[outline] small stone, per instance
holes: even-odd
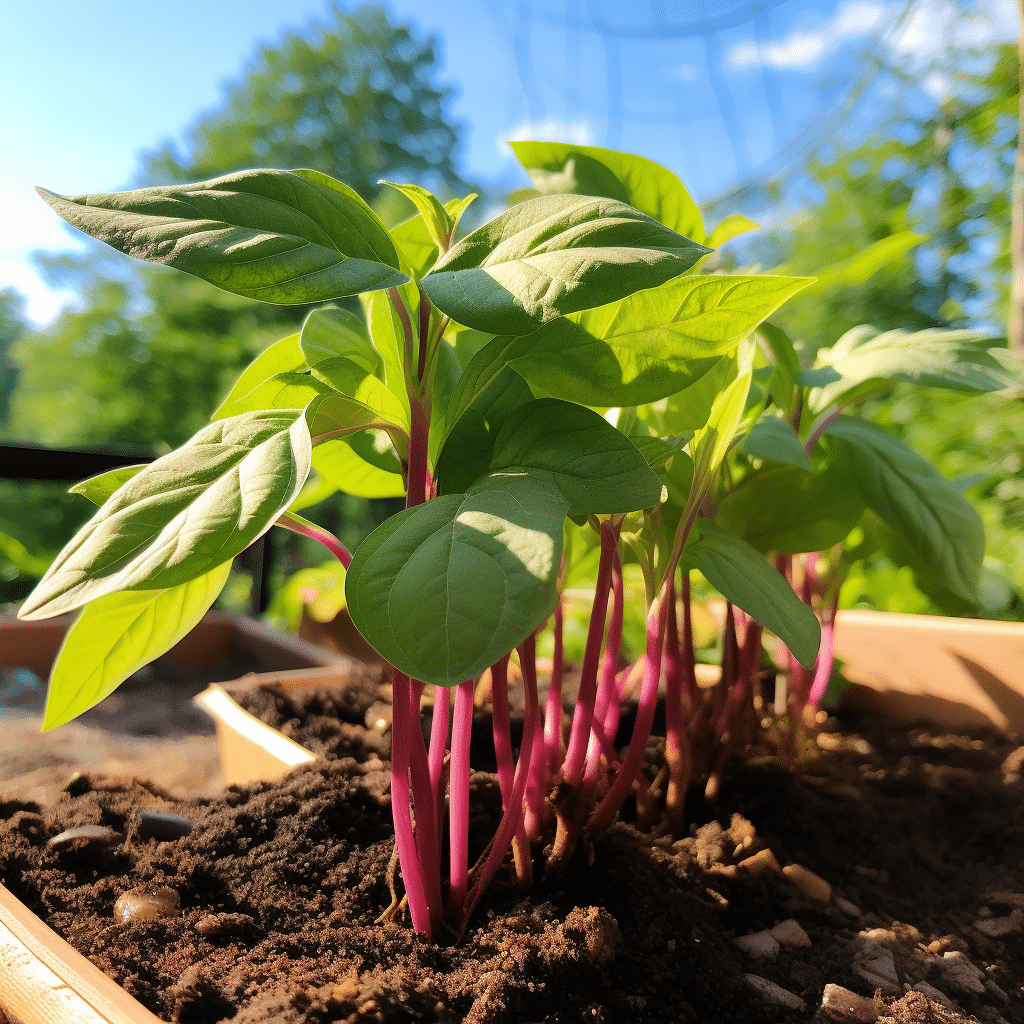
[[[769,930],[769,934],[781,945],[792,948],[805,948],[811,946],[811,941],[808,935],[795,919],[790,918],[779,923]]]
[[[956,1011],[956,1007],[952,1000],[942,992],[927,982],[921,981],[913,986],[913,990],[920,992],[933,1001],[951,1010]]]
[[[204,937],[213,937],[234,934],[244,930],[254,924],[253,918],[246,914],[234,913],[209,913],[200,918],[195,925],[196,932]]]
[[[883,946],[890,947],[897,943],[897,936],[894,930],[883,928],[871,928],[863,930],[858,933],[858,938],[869,943],[875,943]]]
[[[66,830],[49,839],[47,843],[48,847],[60,849],[80,849],[110,845],[123,839],[122,834],[107,826],[93,825],[87,825]]]
[[[755,959],[773,958],[779,953],[780,944],[767,930],[756,933],[737,937],[732,940],[733,944]]]
[[[874,988],[881,989],[885,995],[899,995],[903,993],[899,983],[892,952],[874,941],[865,940],[855,954],[853,964],[855,971]]]
[[[824,989],[821,1006],[822,1010],[832,1019],[843,1024],[873,1024],[878,1018],[878,1011],[872,999],[855,993],[839,985],[827,984]]]
[[[141,886],[124,892],[114,904],[113,912],[115,920],[119,923],[134,923],[178,916],[180,912],[180,896],[174,889],[166,886]]]
[[[844,914],[852,918],[858,918],[862,916],[862,911],[852,902],[840,896],[834,896],[833,901],[838,909]]]
[[[990,979],[985,981],[985,991],[997,1001],[1005,1004],[1010,1001],[1009,995],[998,985]]]
[[[984,973],[963,953],[959,951],[951,951],[945,953],[939,963],[939,968],[946,982],[957,991],[969,994],[979,995],[985,991],[984,980]]]
[[[799,864],[790,864],[781,869],[785,875],[807,898],[823,903],[829,903],[831,899],[831,884],[813,872]]]
[[[771,849],[766,848],[739,862],[737,867],[741,870],[756,876],[772,873],[778,874],[783,871]]]
[[[776,1005],[795,1010],[806,1009],[806,1003],[800,997],[764,978],[753,974],[745,974],[746,979],[753,989],[758,992],[765,1001]]]
[[[1014,910],[1010,916],[980,918],[974,922],[973,928],[991,938],[1000,939],[1019,933],[1024,929],[1024,911]]]
[[[148,810],[140,810],[136,816],[136,836],[141,839],[153,838],[159,841],[172,841],[189,835],[195,823],[190,819],[173,813]]]

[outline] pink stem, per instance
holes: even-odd
[[[666,762],[671,763],[673,757],[680,757],[686,742],[683,680],[684,676],[684,658],[680,644],[674,580],[669,585],[666,640],[666,647],[664,656],[666,688]]]
[[[340,560],[346,571],[352,561],[352,556],[344,545],[328,531],[290,513],[285,513],[276,520],[275,525],[319,542]]]
[[[554,774],[562,760],[562,689],[564,666],[563,625],[563,611],[560,599],[554,614],[554,644],[551,677],[544,721],[544,740],[548,770]]]
[[[585,787],[589,788],[595,786],[599,774],[602,746],[597,734],[607,719],[609,706],[617,701],[616,674],[621,653],[624,611],[624,586],[620,558],[616,548],[613,559],[612,582],[613,607],[600,666],[600,679],[596,696],[591,738],[588,749],[584,780]]]
[[[430,744],[428,759],[430,786],[434,796],[439,844],[443,833],[445,812],[444,758],[447,751],[447,745],[450,722],[450,689],[446,687],[434,687],[434,707],[431,721]]]
[[[456,691],[452,730],[450,773],[450,899],[455,908],[457,917],[461,917],[465,903],[468,885],[469,790],[470,778],[469,758],[473,711],[474,680],[467,680],[459,684]]]
[[[392,675],[393,699],[392,758],[391,781],[392,808],[400,863],[414,928],[433,938],[432,921],[413,828],[409,781],[410,759],[410,738],[412,714],[412,684],[409,677],[395,670]]]
[[[597,685],[597,675],[603,637],[614,555],[617,544],[617,531],[607,521],[601,524],[601,553],[597,580],[581,674],[580,686],[562,773],[564,779],[573,788],[578,787],[582,779],[593,719]]]
[[[424,684],[413,679],[412,684],[410,735],[410,770],[415,818],[415,834],[417,849],[432,925],[431,934],[436,934],[442,915],[442,902],[440,872],[440,838],[438,828],[437,801],[432,786],[427,754],[420,717],[421,700]]]
[[[696,661],[692,617],[692,600],[689,570],[684,568],[681,573],[681,598],[683,609],[683,627],[681,639],[681,650],[685,672],[684,679],[689,699],[689,710],[691,714],[697,709],[702,701],[702,697],[696,678]]]
[[[499,782],[503,800],[503,805],[507,809],[514,778],[514,762],[511,738],[507,675],[509,655],[506,655],[491,667],[491,693],[493,737]]]
[[[808,700],[808,708],[812,713],[816,713],[825,694],[832,674],[835,630],[835,619],[838,608],[839,594],[837,590],[832,602],[830,615],[821,617],[821,643],[815,667],[815,674]]]
[[[508,806],[505,811],[497,834],[486,859],[475,880],[472,893],[463,920],[470,915],[501,864],[515,834],[521,827],[525,807],[524,799],[535,736],[538,732],[540,716],[535,668],[535,635],[531,635],[518,647],[524,680],[525,704],[523,739]]]
[[[638,777],[654,717],[661,673],[661,664],[667,621],[668,599],[664,587],[653,601],[646,620],[646,661],[636,722],[626,755],[611,788],[589,819],[585,832],[585,839],[592,839],[610,826],[619,812],[627,794]]]

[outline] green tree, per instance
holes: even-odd
[[[314,22],[302,34],[288,34],[279,46],[263,48],[243,79],[229,87],[226,104],[194,125],[184,154],[170,144],[147,159],[144,174],[147,183],[201,180],[244,167],[314,168],[344,181],[369,201],[377,194],[380,177],[420,182],[442,190],[457,190],[463,185],[455,165],[460,132],[445,116],[450,90],[433,84],[439,58],[434,38],[416,39],[406,25],[392,25],[382,7],[365,6],[346,14],[335,4],[329,9],[325,23]]]
[[[14,348],[20,339],[27,334],[28,330],[24,317],[24,299],[16,290],[8,288],[0,291],[0,429],[4,428],[9,417],[10,401],[18,376],[13,357]]]

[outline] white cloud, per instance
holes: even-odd
[[[753,42],[739,43],[730,50],[727,59],[733,67],[746,67],[767,64],[781,69],[804,70],[814,67],[827,55],[849,40],[867,35],[879,25],[886,10],[885,5],[869,0],[851,0],[839,7],[832,18],[817,30],[795,32],[782,39],[760,45]]]
[[[14,259],[0,259],[0,279],[3,283],[2,287],[12,287],[22,294],[26,301],[24,312],[28,320],[38,327],[47,326],[75,297],[70,291],[52,289],[24,262]]]
[[[596,145],[595,133],[587,121],[580,119],[565,121],[554,118],[547,118],[539,121],[525,121],[504,132],[497,141],[498,149],[506,156],[511,156],[511,150],[507,147],[506,142],[520,140],[541,141],[555,141],[578,145]]]
[[[887,41],[894,52],[917,66],[939,59],[952,47],[982,50],[998,43],[1016,39],[1020,31],[1020,20],[1013,0],[979,0],[972,15],[963,16],[951,0],[922,0],[912,8],[906,19],[889,34]]]

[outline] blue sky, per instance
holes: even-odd
[[[933,98],[955,86],[943,79],[940,57],[946,44],[981,46],[1016,35],[1015,0],[979,0],[974,20],[955,20],[949,0],[852,0],[791,0],[760,6],[761,16],[721,27],[706,39],[688,32],[685,4],[677,15],[669,4],[626,5],[614,0],[394,0],[386,5],[393,16],[441,39],[441,81],[455,88],[450,114],[464,125],[463,167],[468,176],[485,181],[511,179],[517,174],[503,139],[551,137],[636,151],[678,171],[699,200],[710,199],[756,171],[804,128],[820,125],[857,75],[856,55],[870,44],[887,59],[922,69],[921,92]],[[130,184],[141,152],[170,137],[180,138],[198,114],[219,104],[223,83],[239,78],[253,50],[324,14],[327,0],[40,0],[30,5],[1,0],[3,35],[0,45],[0,128],[6,146],[0,176],[6,211],[0,236],[0,287],[15,286],[28,297],[30,317],[45,323],[68,297],[48,291],[29,258],[32,249],[67,249],[75,244],[73,236],[31,191],[37,183],[66,194],[115,190]]]

